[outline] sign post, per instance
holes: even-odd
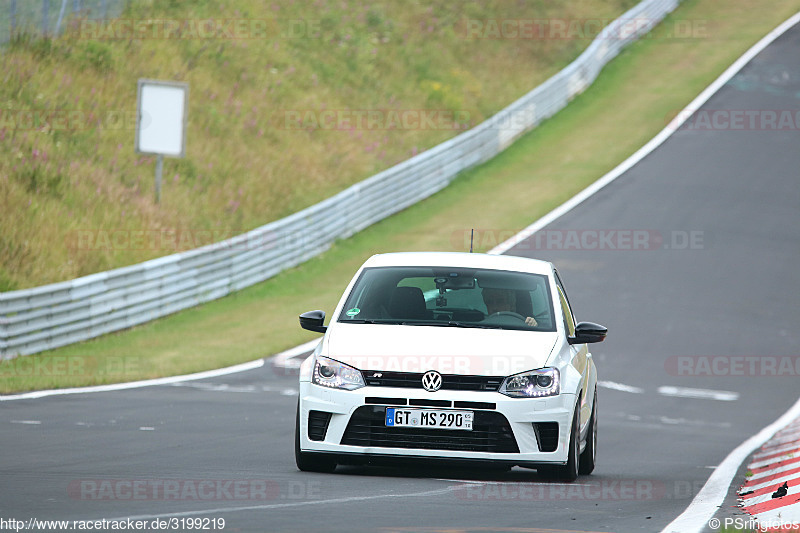
[[[145,154],[153,154],[157,156],[155,175],[155,203],[160,202],[164,156],[181,158],[185,156],[185,133],[188,105],[188,84],[184,83],[143,79],[139,79],[137,90],[137,112],[135,152]]]

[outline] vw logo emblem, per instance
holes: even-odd
[[[422,385],[425,390],[432,392],[436,391],[440,389],[442,385],[442,378],[441,374],[436,371],[428,371],[423,375],[422,380]]]

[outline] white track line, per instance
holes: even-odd
[[[274,355],[271,359],[273,365],[285,368],[299,368],[301,361],[297,360],[299,356],[312,351],[319,343],[321,339],[316,339]]]
[[[30,399],[61,395],[81,394],[122,390],[177,383],[196,380],[212,378],[235,373],[247,371],[259,368],[265,364],[264,358],[224,368],[191,374],[123,383],[85,387],[45,390],[11,395],[0,395],[0,401],[8,401]],[[280,353],[273,356],[274,364],[285,368],[299,368],[300,362],[293,359],[307,352],[312,351],[320,340],[313,340]]]
[[[265,363],[264,358],[220,369],[191,374],[131,382],[97,386],[37,391],[11,395],[0,395],[0,401],[8,401],[39,398],[58,395],[79,394],[114,391],[160,385],[171,384],[216,377],[261,368]],[[299,368],[300,362],[295,359],[304,353],[312,351],[320,341],[317,339],[292,348],[271,357],[275,365],[285,368]]]
[[[122,383],[88,387],[46,390],[10,395],[0,395],[0,401],[8,401],[39,398],[60,395],[80,394],[100,392],[105,392],[168,384],[179,382],[211,378],[260,368],[264,365],[264,359],[257,360],[225,368],[185,375]]]
[[[722,401],[736,401],[739,397],[739,393],[735,392],[703,389],[688,388],[669,386],[663,386],[658,388],[658,393],[665,396],[690,398],[697,399],[706,399]]]
[[[570,199],[507,240],[494,247],[488,254],[502,254],[565,214],[593,195],[605,186],[612,182],[665,142],[685,121],[754,57],[781,35],[800,20],[799,12],[779,26],[752,47],[734,63],[675,117],[665,128],[645,145],[615,168]]]
[[[644,393],[644,389],[637,387],[615,382],[611,381],[598,381],[597,385],[604,388],[625,392],[634,393],[639,394]]]
[[[210,509],[200,509],[178,512],[168,512],[150,515],[144,515],[106,519],[109,522],[120,522],[128,520],[148,520],[161,518],[207,515],[256,510],[267,510],[280,508],[340,504],[390,498],[405,498],[430,496],[448,493],[458,489],[460,485],[451,485],[445,488],[413,493],[398,494],[396,493],[336,498],[332,499],[306,500],[297,502],[265,504],[234,507],[222,507]],[[94,521],[99,519],[91,519]]]

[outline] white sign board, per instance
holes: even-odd
[[[138,84],[138,107],[136,127],[136,152],[150,154],[157,154],[174,157],[184,157],[185,151],[185,126],[187,117],[188,97],[188,85],[184,83],[139,79]]]

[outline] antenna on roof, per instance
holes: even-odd
[[[473,244],[474,232],[474,228],[472,229],[471,230],[470,248],[469,252],[472,253],[473,253]]]

